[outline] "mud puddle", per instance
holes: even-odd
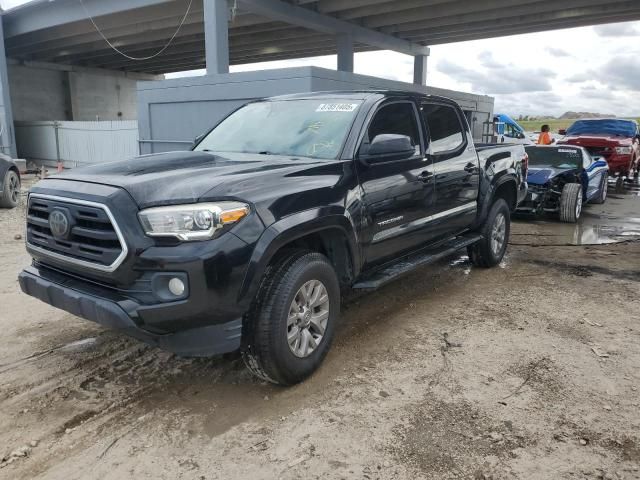
[[[606,220],[597,218],[592,219],[584,218],[582,223],[573,225],[569,224],[556,224],[552,222],[542,221],[529,222],[533,231],[521,232],[511,232],[511,245],[548,246],[561,245],[572,245],[579,246],[609,244],[640,237],[640,219],[633,219],[624,222],[618,221],[605,224],[595,223],[590,223],[591,221]]]
[[[640,214],[637,203],[637,198],[640,194],[640,185],[633,183],[625,183],[622,189],[616,190],[614,185],[610,185],[608,198],[605,204],[586,204],[581,217],[577,224],[562,223],[553,215],[534,217],[519,215],[514,218],[511,234],[510,245],[541,246],[579,246],[609,244],[640,238]]]

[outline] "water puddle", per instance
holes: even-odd
[[[578,246],[589,245],[609,244],[640,237],[640,222],[632,223],[598,224],[578,224],[574,225],[560,224],[549,224],[545,222],[534,222],[532,231],[526,233],[512,232],[510,244],[515,245],[574,245]]]
[[[625,182],[620,189],[616,189],[615,180],[610,179],[607,202],[601,205],[595,204],[587,204],[578,223],[574,224],[561,223],[555,216],[531,217],[521,216],[514,218],[511,234],[510,244],[537,246],[590,245],[611,244],[636,238],[640,239],[640,184]]]
[[[454,268],[458,267],[462,268],[463,274],[468,276],[472,270],[472,265],[467,255],[462,255],[459,257],[454,259],[449,262],[449,266]]]
[[[65,345],[57,349],[64,352],[74,352],[85,351],[90,349],[97,343],[97,338],[91,337],[72,342]]]

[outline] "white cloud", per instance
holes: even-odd
[[[571,56],[568,52],[563,49],[554,47],[548,47],[548,52],[552,55],[556,57],[569,57]]]
[[[431,46],[428,73],[428,84],[435,87],[493,95],[496,99],[496,110],[512,114],[544,114],[559,115],[569,110],[581,111],[609,112],[621,116],[640,116],[640,88],[635,84],[640,82],[640,72],[635,67],[640,64],[640,48],[629,44],[629,37],[608,36],[605,43],[594,26],[442,45]],[[408,82],[412,81],[412,59],[408,56],[391,52],[368,52],[356,54],[355,65],[356,73],[380,76]],[[317,58],[232,67],[232,71],[304,65],[315,65],[327,68],[335,68],[335,56]],[[630,33],[640,29],[640,21],[607,26],[608,30]],[[635,54],[635,61],[616,63],[614,59]],[[594,90],[581,90],[585,86],[594,84]]]

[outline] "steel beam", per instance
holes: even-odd
[[[49,1],[36,2],[9,11],[4,14],[6,18],[5,27],[5,38],[7,38],[82,20],[86,20],[87,16],[83,8],[79,5],[78,0],[60,0],[55,2]],[[171,3],[173,0],[83,0],[89,13],[94,17],[98,17],[161,4]]]
[[[207,71],[208,74],[221,74],[229,72],[229,33],[228,29],[229,17],[229,10],[227,0],[203,0],[204,15],[205,48]]]
[[[0,143],[0,151],[8,155],[13,158],[17,157],[13,117],[7,69],[7,62],[4,45],[3,24],[1,16],[0,18],[0,120],[1,124]]]
[[[427,74],[427,65],[428,55],[418,55],[414,57],[414,68],[413,83],[417,85],[421,85],[426,86]]]
[[[507,36],[548,31],[561,29],[595,25],[603,23],[613,23],[629,21],[629,19],[636,20],[640,20],[640,9],[632,11],[608,14],[604,16],[601,14],[596,16],[584,17],[578,20],[574,19],[547,20],[528,24],[506,26],[490,29],[476,28],[463,31],[447,32],[436,34],[411,36],[417,40],[427,42],[431,45],[435,45]]]
[[[343,21],[336,18],[318,13],[302,7],[293,6],[280,0],[237,0],[239,4],[254,13],[288,23],[331,34],[350,34],[354,41],[384,49],[392,50],[411,55],[420,55],[425,54],[425,46],[409,42],[393,36],[384,34],[377,31],[364,28],[353,23]]]
[[[339,71],[352,72],[354,71],[354,43],[352,35],[343,33],[336,36],[337,51],[337,68]]]

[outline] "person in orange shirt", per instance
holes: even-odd
[[[554,140],[549,133],[550,129],[549,125],[546,124],[541,127],[541,132],[538,139],[537,144],[544,145],[549,145],[555,142],[555,138]]]

